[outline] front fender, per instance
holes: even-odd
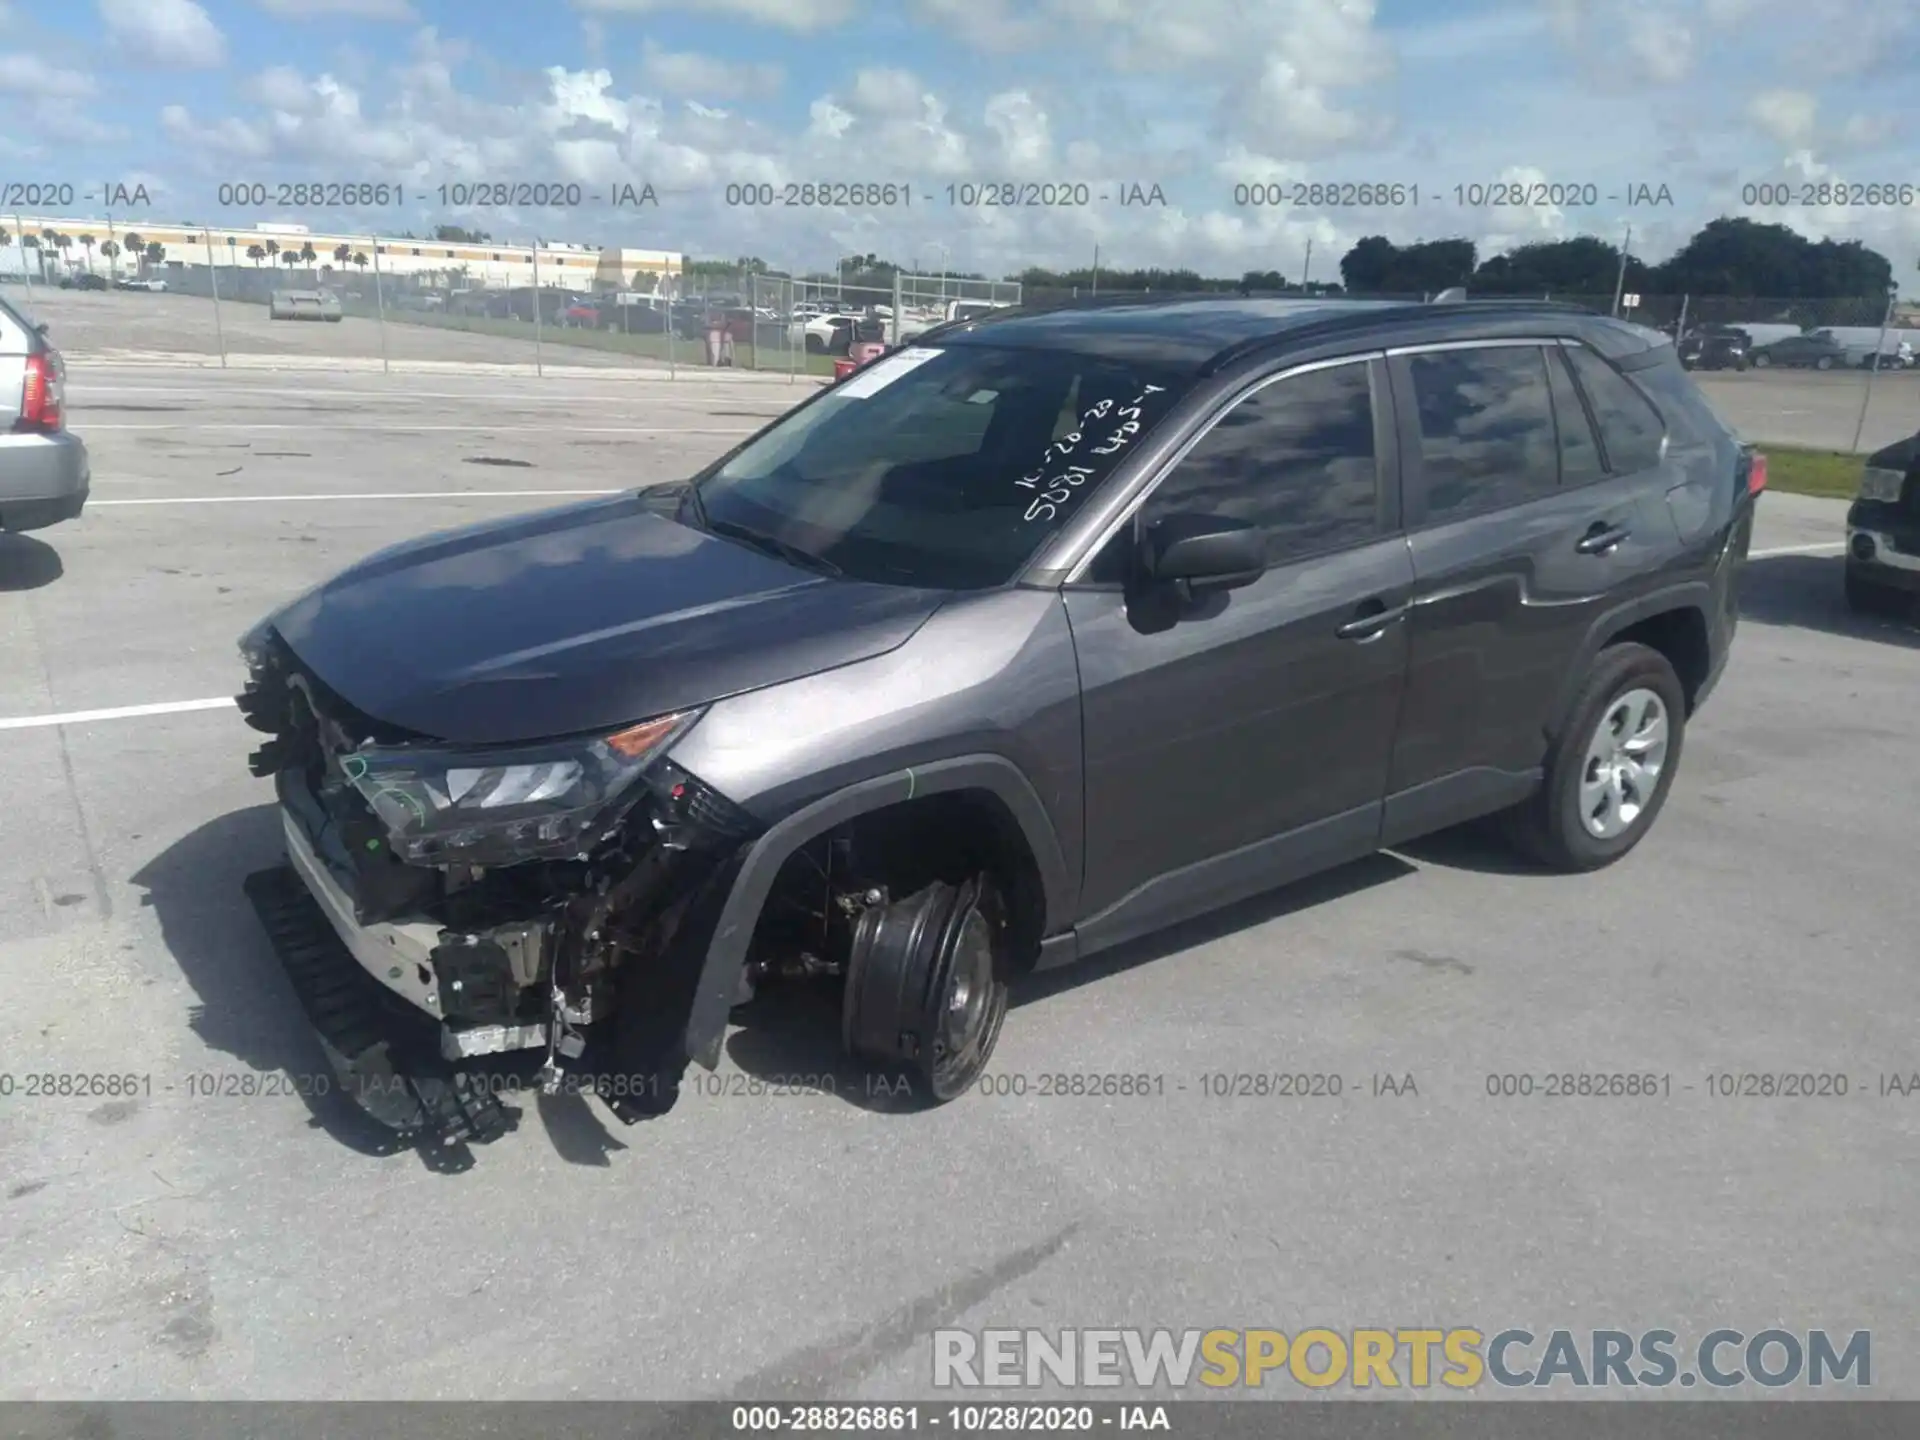
[[[955,757],[874,777],[840,789],[807,805],[769,827],[733,862],[731,885],[711,933],[687,1020],[686,1053],[708,1069],[714,1069],[752,937],[769,892],[783,865],[798,849],[828,830],[858,816],[919,797],[964,790],[984,790],[1003,802],[1019,826],[1040,873],[1045,901],[1045,935],[1056,934],[1070,926],[1073,887],[1065,853],[1042,802],[1024,773],[1006,757],[984,753]]]

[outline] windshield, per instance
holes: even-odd
[[[696,481],[695,508],[711,529],[816,559],[822,568],[869,582],[948,589],[987,589],[1007,583],[1045,540],[1070,518],[1189,386],[1186,376],[1093,356],[967,344],[948,348],[918,347],[895,352],[853,375]]]

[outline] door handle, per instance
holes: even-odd
[[[1405,604],[1389,607],[1376,600],[1365,603],[1379,608],[1365,609],[1353,619],[1338,627],[1335,633],[1340,638],[1364,642],[1377,638],[1390,625],[1403,618],[1408,612],[1409,606]]]
[[[1606,555],[1619,546],[1631,534],[1627,528],[1600,522],[1593,526],[1575,545],[1576,552],[1583,555]]]

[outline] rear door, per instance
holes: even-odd
[[[1654,406],[1593,351],[1555,341],[1499,341],[1434,347],[1397,354],[1390,363],[1400,423],[1408,525],[1415,577],[1406,701],[1391,767],[1383,843],[1392,844],[1522,798],[1536,780],[1567,669],[1602,612],[1654,580],[1680,548],[1666,500],[1664,423]],[[1601,443],[1595,407],[1609,418],[1610,450]]]

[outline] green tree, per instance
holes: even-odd
[[[245,252],[249,259],[253,261],[257,268],[267,256],[267,251],[263,246],[257,243],[250,243]]]

